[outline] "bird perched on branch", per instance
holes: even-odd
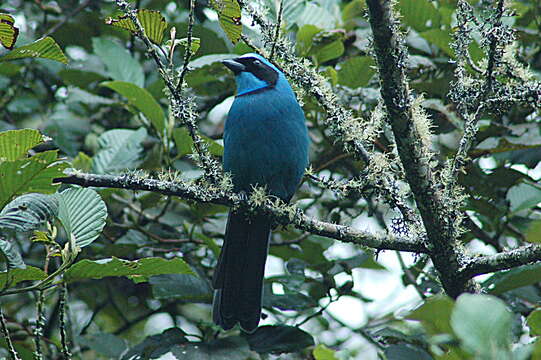
[[[230,172],[235,191],[249,194],[255,186],[265,187],[267,193],[288,202],[296,191],[307,166],[309,141],[304,114],[284,74],[276,67],[260,55],[250,53],[231,60],[221,61],[236,75],[237,93],[225,123],[223,168],[226,172]],[[213,304],[213,321],[227,331],[239,323],[242,330],[252,333],[257,328],[261,314],[262,287],[271,229],[271,221],[267,216],[233,209],[229,214],[224,241],[213,281],[215,292]]]

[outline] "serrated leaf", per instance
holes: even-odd
[[[117,92],[128,99],[130,103],[143,113],[147,119],[149,119],[156,131],[160,136],[164,136],[165,122],[165,115],[161,107],[151,94],[145,89],[141,88],[134,84],[122,81],[112,81],[110,82],[104,82],[99,85],[107,87]]]
[[[59,205],[58,218],[62,224],[67,233],[75,238],[75,242],[78,247],[82,248],[90,244],[100,235],[105,223],[107,216],[107,209],[105,204],[98,193],[92,189],[84,188],[70,188],[58,194]]]
[[[46,278],[47,274],[42,270],[38,268],[30,266],[26,266],[25,268],[20,268],[9,270],[11,271],[0,272],[0,289],[5,289],[14,286],[23,281],[33,281],[42,280]]]
[[[37,193],[29,193],[18,197],[6,205],[0,212],[0,228],[8,228],[24,232],[32,230],[44,223],[56,215],[58,211],[58,201],[56,197],[52,195],[48,195]]]
[[[261,326],[252,334],[246,336],[246,337],[251,349],[259,353],[283,353],[299,351],[307,347],[314,345],[314,340],[312,336],[306,332],[296,327],[283,325],[279,325],[275,326]]]
[[[220,25],[226,34],[230,41],[235,45],[240,39],[242,31],[241,15],[241,11],[240,6],[237,0],[211,0],[211,5],[217,12]]]
[[[12,50],[17,39],[19,33],[19,29],[14,26],[14,18],[8,14],[0,13],[0,44],[6,48]]]
[[[93,171],[99,174],[104,174],[132,168],[136,166],[140,161],[141,154],[143,149],[141,143],[147,136],[146,129],[142,128],[137,130],[119,129],[110,130],[102,134],[97,141],[101,149],[93,158],[92,165]]]
[[[25,58],[42,58],[56,61],[67,64],[68,60],[60,47],[52,37],[45,37],[30,44],[19,47],[13,50],[9,53],[1,57],[0,58],[0,62],[9,60],[13,60]]]
[[[338,83],[353,89],[360,87],[364,87],[368,85],[368,83],[375,73],[374,65],[375,66],[373,58],[365,56],[361,57],[357,56],[348,59],[340,64],[340,70],[338,70]]]
[[[0,134],[0,162],[6,160],[11,161],[16,160],[26,155],[30,149],[43,142],[43,137],[38,130],[30,129],[23,129],[19,130],[13,130],[2,132]]]
[[[176,258],[168,260],[163,258],[145,258],[133,261],[129,261],[113,257],[112,258],[102,259],[94,261],[88,260],[81,260],[70,267],[64,274],[64,278],[68,281],[72,281],[82,279],[99,279],[112,276],[134,276],[147,278],[154,275],[171,274],[193,274],[191,269],[181,258]]]
[[[337,24],[340,19],[336,18],[326,7],[321,5],[314,2],[308,2],[301,13],[296,20],[297,25],[301,27],[308,24],[314,25],[322,29],[330,30],[335,29]]]
[[[137,12],[137,17],[145,31],[146,36],[153,42],[158,45],[161,45],[163,38],[163,34],[168,25],[165,19],[158,10],[140,9]],[[118,17],[108,17],[105,22],[107,24],[125,29],[135,34],[137,33],[137,28],[131,19],[126,14]]]
[[[94,52],[106,66],[110,77],[115,80],[132,83],[142,88],[145,80],[144,73],[142,66],[129,52],[127,49],[116,42],[105,38],[93,38],[92,41]]]
[[[39,153],[29,158],[10,161],[5,161],[0,164],[0,208],[2,208],[15,196],[29,192],[52,193],[57,189],[58,184],[53,185],[51,180],[63,176],[63,170],[69,165],[64,162],[58,162],[56,150]]]
[[[0,251],[5,257],[7,261],[7,270],[16,268],[25,270],[26,266],[19,252],[12,242],[0,238]]]

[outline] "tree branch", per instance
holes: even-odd
[[[431,258],[439,274],[445,291],[452,297],[456,297],[463,292],[476,292],[477,288],[473,281],[464,281],[456,276],[461,268],[460,259],[462,255],[455,247],[455,239],[448,236],[454,226],[452,216],[454,212],[446,208],[429,162],[431,157],[428,146],[430,139],[426,115],[420,113],[410,91],[406,77],[407,51],[399,29],[400,23],[394,16],[392,7],[393,1],[383,0],[367,0],[370,23],[374,40],[375,53],[381,81],[381,93],[391,122],[390,124],[397,144],[397,148],[407,179],[412,191],[427,232]]]
[[[530,244],[505,252],[489,256],[473,257],[465,261],[465,265],[461,270],[461,276],[468,278],[501,270],[509,269],[514,267],[536,262],[541,259],[541,246],[536,244]]]
[[[273,220],[282,225],[292,224],[297,228],[318,235],[327,237],[346,242],[381,250],[394,250],[421,253],[428,253],[427,249],[422,242],[403,237],[397,237],[389,234],[379,233],[374,234],[342,225],[325,222],[306,216],[300,209],[280,202],[276,199],[271,197],[266,197],[264,201],[257,201],[241,199],[237,194],[226,190],[222,187],[211,185],[198,185],[177,181],[167,181],[131,175],[121,175],[117,176],[82,173],[69,173],[67,177],[58,178],[53,181],[68,184],[74,184],[86,187],[102,187],[150,191],[179,197],[204,203],[214,203],[233,207],[238,206],[250,208],[254,211],[261,211],[271,216]]]

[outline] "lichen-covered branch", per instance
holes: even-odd
[[[137,29],[137,37],[141,39],[145,45],[148,53],[154,60],[169,92],[169,97],[172,115],[182,123],[187,129],[193,141],[193,145],[195,152],[194,160],[199,164],[205,173],[205,178],[212,182],[216,182],[220,176],[221,172],[221,166],[210,154],[207,144],[202,138],[197,128],[196,122],[197,114],[195,110],[195,101],[190,97],[184,95],[179,84],[180,90],[176,85],[176,80],[174,76],[163,63],[153,44],[146,35],[143,27],[137,17],[137,13],[126,0],[116,0],[117,5],[133,22]],[[184,62],[189,61],[191,55],[187,55]],[[190,44],[187,48],[187,53],[191,54]],[[188,69],[186,65],[186,70],[183,72],[182,79]]]
[[[343,225],[324,222],[307,216],[299,209],[294,206],[286,204],[275,198],[254,196],[248,200],[244,200],[234,193],[224,189],[228,187],[209,184],[199,185],[183,182],[177,179],[174,181],[154,179],[137,175],[101,175],[73,172],[66,177],[55,179],[55,182],[79,185],[85,187],[102,187],[150,191],[179,197],[205,203],[214,203],[233,207],[240,206],[250,207],[254,211],[263,211],[273,218],[273,220],[282,225],[292,224],[300,230],[342,241],[380,250],[394,250],[421,253],[426,253],[427,249],[423,243],[414,239],[397,237],[389,234],[374,234]]]
[[[489,256],[473,257],[465,261],[463,268],[461,270],[461,276],[467,278],[471,278],[475,276],[508,269],[527,264],[537,262],[541,259],[541,246],[536,244],[529,244],[518,248],[504,252]]]
[[[488,41],[487,62],[486,70],[482,74],[484,81],[472,79],[468,74],[467,67],[470,63],[469,44],[473,41],[469,22],[477,23],[472,6],[467,1],[459,0],[457,4],[457,19],[459,30],[455,35],[455,42],[452,44],[455,50],[457,58],[457,68],[455,72],[457,79],[450,97],[457,103],[458,114],[462,117],[464,124],[463,135],[459,143],[458,150],[446,172],[445,181],[448,194],[452,194],[458,177],[468,159],[468,153],[475,139],[477,132],[477,123],[482,114],[487,102],[486,101],[493,90],[495,79],[495,69],[501,62],[504,48],[512,39],[512,34],[501,35],[509,29],[504,27],[501,20],[504,13],[504,0],[498,0],[498,4],[490,18],[492,19],[484,38]]]
[[[381,93],[389,116],[388,116],[407,181],[413,193],[426,230],[432,260],[440,275],[443,287],[450,296],[455,297],[464,291],[476,292],[475,282],[465,281],[456,277],[461,265],[461,254],[456,248],[455,239],[448,236],[453,226],[453,211],[448,211],[430,165],[430,152],[428,146],[430,139],[430,134],[427,130],[426,118],[416,112],[414,99],[409,89],[406,74],[407,51],[399,27],[399,22],[393,13],[393,1],[383,0],[367,0],[369,19],[373,34],[375,53],[381,81]]]

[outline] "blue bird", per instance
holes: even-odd
[[[256,185],[266,188],[267,193],[288,202],[298,187],[308,163],[309,138],[303,111],[283,73],[262,56],[250,53],[231,60],[222,61],[236,76],[237,93],[225,123],[223,167],[226,172],[230,172],[235,191],[249,194]],[[213,280],[215,292],[213,303],[213,320],[225,330],[232,329],[238,322],[243,331],[251,333],[257,328],[261,316],[262,286],[271,230],[271,220],[260,214],[250,214],[241,210],[234,210],[229,213],[223,245]]]

